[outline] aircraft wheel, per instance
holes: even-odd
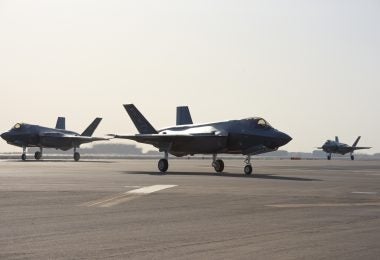
[[[216,172],[221,173],[219,172],[223,172],[224,168],[224,164],[223,160],[217,159],[219,160],[216,160],[213,164],[213,166]]]
[[[75,161],[79,161],[80,159],[80,153],[76,152],[74,154],[74,159]]]
[[[168,161],[167,159],[160,159],[158,163],[158,170],[159,168],[160,172],[165,173],[168,169],[169,166]]]
[[[354,160],[354,155],[351,155],[351,160]]]
[[[36,151],[34,156],[36,160],[40,160],[42,157],[42,153],[40,151]]]
[[[327,158],[327,160],[331,160],[331,155],[328,155]]]
[[[24,161],[26,161],[26,154],[22,154],[21,159]]]
[[[244,167],[244,171],[245,175],[251,175],[253,170],[251,165],[247,165]]]

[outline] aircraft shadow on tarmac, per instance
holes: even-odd
[[[73,161],[74,160],[54,159],[48,159],[44,160],[28,160],[24,161],[20,160],[3,160],[8,162],[23,163],[32,163],[55,162],[55,163],[62,162],[77,164],[84,163],[114,163],[113,161],[109,161],[87,160],[81,160],[77,162]]]
[[[183,176],[208,176],[223,177],[242,178],[246,178],[267,179],[278,180],[299,181],[320,181],[322,180],[318,179],[294,177],[281,176],[273,174],[255,174],[247,176],[246,175],[238,174],[227,173],[227,172],[221,174],[217,173],[203,172],[169,172],[165,174],[157,173],[158,172],[138,171],[134,171],[128,172],[124,171],[123,174],[138,174],[145,175],[164,176],[168,176],[173,175],[178,176],[182,175]]]

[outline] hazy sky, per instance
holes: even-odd
[[[194,122],[202,122],[262,116],[275,127],[290,134],[294,140],[283,148],[288,150],[309,152],[329,138],[339,135],[341,140],[351,144],[359,134],[363,137],[359,144],[373,146],[371,153],[380,152],[380,1],[360,0],[270,1],[174,0],[130,1],[36,0],[30,1],[0,0],[0,133],[5,131],[19,121],[54,127],[57,116],[66,116],[66,127],[80,132],[97,116],[105,118],[95,133],[98,137],[110,133],[128,134],[137,132],[121,104],[135,103],[156,128],[175,124],[175,106],[189,104]],[[0,141],[0,152],[21,150]]]

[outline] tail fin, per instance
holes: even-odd
[[[361,137],[362,136],[358,136],[358,137],[355,141],[352,146],[355,147],[356,147]]]
[[[177,107],[176,120],[176,125],[180,125],[193,124],[193,123],[190,112],[188,106],[179,106]]]
[[[98,126],[102,119],[103,118],[96,118],[85,130],[81,135],[82,136],[92,136],[92,135]]]
[[[135,106],[136,105],[130,104],[125,104],[124,107],[135,125],[140,134],[156,134],[157,132],[154,128],[148,121]]]
[[[339,142],[339,137],[337,136],[335,136],[335,140],[338,144]]]
[[[59,129],[65,130],[65,117],[59,117],[57,118],[56,127],[54,128]]]

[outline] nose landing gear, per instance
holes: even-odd
[[[245,175],[251,175],[253,170],[250,160],[251,159],[250,155],[247,155],[246,159],[245,160],[246,166],[245,164],[244,171]]]
[[[23,152],[21,157],[22,161],[26,161],[26,149],[27,149],[24,145],[23,147]]]

